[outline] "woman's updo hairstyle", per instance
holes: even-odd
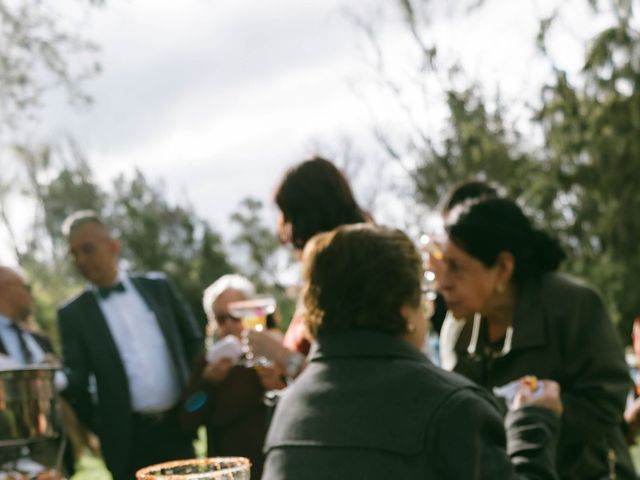
[[[500,253],[506,251],[514,256],[514,268],[513,279],[516,285],[521,285],[529,279],[538,277],[544,273],[557,270],[560,264],[566,257],[562,248],[556,240],[543,231],[534,228],[519,206],[511,200],[503,198],[488,198],[463,203],[454,209],[448,218],[446,228],[449,238],[454,244],[489,268],[494,266]]]
[[[398,335],[407,332],[407,324],[400,311],[404,304],[417,308],[421,300],[422,261],[419,254],[411,240],[402,231],[365,224],[341,226],[335,230],[314,236],[307,244],[303,253],[303,297],[307,311],[304,324],[312,336],[354,329],[363,329]]]

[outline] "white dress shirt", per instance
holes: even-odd
[[[133,411],[140,413],[153,413],[166,411],[178,403],[181,391],[177,373],[166,341],[155,314],[149,307],[126,275],[120,273],[118,279],[126,287],[124,292],[113,292],[106,298],[102,298],[95,289],[97,299],[122,360],[128,381]]]
[[[0,314],[0,338],[5,348],[7,354],[16,368],[20,367],[27,364],[22,352],[17,332],[8,318]],[[42,363],[45,359],[46,354],[39,344],[28,331],[23,330],[23,337],[27,347],[31,353],[32,359],[31,365]],[[60,392],[65,389],[68,383],[67,377],[60,369],[54,372],[54,384],[56,391]],[[8,367],[13,366],[8,362],[3,362]]]
[[[12,321],[8,318],[0,314],[0,336],[8,356],[10,357],[21,365],[25,365],[27,362],[23,355],[20,345],[20,341],[18,337],[18,333],[12,325]],[[45,357],[45,353],[40,346],[28,332],[24,331],[23,337],[28,348],[31,353],[33,359],[32,363],[41,363]]]

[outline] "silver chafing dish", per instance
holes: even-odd
[[[61,431],[57,403],[57,397],[54,385],[54,373],[58,369],[54,366],[35,365],[18,368],[0,368],[0,451],[16,447],[26,446],[36,442],[58,438]]]

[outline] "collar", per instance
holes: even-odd
[[[541,293],[542,287],[542,281],[532,280],[522,286],[518,291],[512,325],[506,330],[504,345],[498,356],[506,356],[509,352],[543,345],[547,344],[547,335],[544,308],[544,304]],[[478,350],[478,345],[482,345],[483,341],[481,334],[481,317],[477,312],[472,319],[468,320],[459,339],[456,350],[465,350],[470,355],[476,354]]]
[[[119,269],[113,283],[113,286],[119,282],[121,282],[124,286],[127,291],[131,286],[129,278],[126,272]],[[90,284],[90,290],[101,298],[98,291],[100,287],[94,284]]]
[[[475,313],[472,322],[471,338],[467,348],[468,355],[476,355],[477,347],[479,341],[481,328],[481,314]],[[514,329],[512,325],[509,325],[506,330],[505,337],[501,351],[496,355],[500,357],[504,356],[510,352],[512,348],[513,334]]]
[[[329,358],[398,357],[425,363],[429,362],[424,354],[401,338],[395,335],[369,330],[354,329],[335,333],[318,335],[316,342],[310,354],[310,361]]]
[[[0,314],[0,327],[9,327],[13,323],[9,318],[2,314]]]

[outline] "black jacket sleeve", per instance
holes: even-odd
[[[436,414],[430,433],[433,454],[429,457],[437,459],[437,468],[444,478],[485,479],[556,479],[555,464],[555,439],[558,428],[559,420],[552,412],[541,408],[527,407],[508,414],[506,421],[506,435],[502,417],[492,400],[470,389],[464,389],[458,391],[445,401]]]

